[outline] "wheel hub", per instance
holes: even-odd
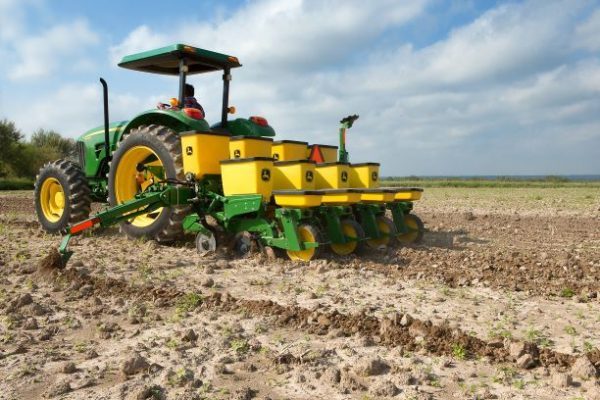
[[[157,154],[150,148],[146,146],[135,146],[128,150],[122,157],[119,163],[115,168],[117,168],[115,178],[115,195],[117,203],[122,203],[135,197],[135,195],[146,190],[151,185],[155,182],[155,175],[153,171],[161,169],[163,165]],[[164,209],[161,208],[151,213],[142,215],[133,218],[131,224],[138,227],[145,227],[153,224]]]
[[[60,182],[55,178],[47,178],[42,184],[40,191],[40,205],[44,216],[49,222],[55,223],[59,221],[63,214],[65,206],[65,198],[63,188]]]

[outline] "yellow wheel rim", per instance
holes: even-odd
[[[290,259],[294,261],[310,261],[315,256],[317,249],[315,248],[310,248],[310,249],[295,251],[287,250],[287,254]],[[300,241],[305,242],[316,242],[319,240],[314,233],[309,227],[305,226],[300,226],[298,229],[298,234]]]
[[[161,161],[153,150],[145,146],[135,146],[125,152],[121,158],[116,168],[114,184],[115,198],[118,205],[133,198],[138,193],[142,192],[148,188],[157,178],[149,171],[138,172],[136,168],[139,163],[145,166],[153,166],[162,167],[163,165]],[[151,225],[160,215],[163,209],[160,208],[150,213],[138,216],[131,220],[131,224],[137,227],[145,227]]]
[[[405,243],[410,243],[414,242],[418,238],[419,232],[418,233],[419,227],[416,220],[410,215],[405,216],[404,222],[406,226],[410,229],[410,232],[403,234],[398,235],[398,240]]]
[[[350,254],[355,251],[358,245],[358,241],[349,241],[348,243],[342,244],[331,244],[331,248],[334,253],[338,255],[346,255]],[[358,233],[354,226],[350,223],[346,221],[341,221],[342,228],[343,234],[347,237],[354,238],[358,238]]]
[[[370,247],[377,248],[381,246],[386,246],[389,244],[391,231],[390,227],[382,218],[378,218],[377,223],[378,229],[381,234],[385,235],[380,238],[376,239],[371,239],[367,240],[367,243]]]
[[[40,204],[43,215],[50,222],[55,223],[59,221],[63,214],[65,206],[65,197],[63,188],[57,178],[47,178],[42,184],[40,191]]]

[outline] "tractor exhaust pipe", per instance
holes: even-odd
[[[232,78],[231,75],[230,68],[225,68],[223,76],[223,95],[222,104],[221,127],[226,129],[227,125],[227,116],[229,112],[229,92],[230,82]]]
[[[105,151],[106,159],[110,161],[110,151],[109,124],[108,101],[108,89],[107,82],[100,76],[100,81],[103,87],[103,101],[104,123],[105,145]]]

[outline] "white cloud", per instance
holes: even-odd
[[[589,172],[600,168],[593,156],[600,151],[600,121],[600,60],[593,57],[579,59],[573,55],[573,41],[576,36],[591,50],[595,45],[598,10],[576,28],[583,6],[569,1],[550,2],[533,0],[522,3],[507,3],[490,10],[429,46],[419,49],[406,42],[397,42],[385,47],[379,46],[381,36],[389,29],[397,29],[423,11],[424,3],[345,3],[339,8],[328,2],[307,5],[303,1],[249,3],[227,19],[212,24],[198,23],[184,24],[172,34],[155,33],[148,27],[137,28],[120,44],[110,49],[113,58],[161,45],[181,41],[239,56],[245,67],[235,71],[230,97],[242,115],[264,114],[283,138],[299,138],[313,142],[336,143],[338,119],[350,113],[358,113],[362,116],[350,133],[349,147],[354,161],[381,160],[384,174],[495,173],[554,173],[555,158],[560,156],[564,172]],[[207,106],[210,121],[217,121],[220,102],[220,78],[213,75],[191,79],[199,85],[201,102]]]
[[[262,68],[279,68],[284,65],[295,70],[337,61],[348,53],[361,48],[374,37],[392,26],[396,27],[410,20],[423,11],[427,1],[398,2],[393,0],[383,0],[375,2],[366,2],[357,0],[340,2],[328,1],[321,2],[265,0],[246,4],[231,17],[214,24],[208,22],[184,24],[169,34],[154,32],[146,26],[141,26],[133,30],[124,41],[110,49],[111,59],[116,63],[125,55],[177,42],[187,43],[227,53],[234,53],[244,63],[251,63]]]
[[[85,20],[80,19],[69,23],[54,26],[44,31],[39,35],[20,38],[18,42],[14,44],[14,51],[17,60],[9,71],[9,77],[14,80],[46,77],[62,68],[71,71],[70,63],[77,61],[77,58],[83,56],[87,47],[98,43],[99,39],[96,33],[92,31]]]
[[[398,31],[426,12],[437,12],[424,2],[329,2],[282,1],[266,0],[246,3],[225,18],[207,22],[174,22],[174,30],[156,30],[148,25],[140,25],[107,51],[115,65],[124,55],[181,42],[238,56],[245,67],[235,70],[230,97],[240,116],[264,115],[282,138],[296,138],[313,142],[336,143],[339,118],[354,112],[362,116],[349,134],[351,156],[354,161],[381,161],[383,175],[435,174],[588,173],[600,169],[600,59],[597,53],[600,10],[589,12],[579,3],[568,1],[531,1],[503,3],[421,49],[399,36]],[[89,85],[71,84],[29,101],[27,108],[11,111],[18,126],[28,133],[41,127],[56,129],[73,138],[102,122],[100,86],[95,82]],[[23,39],[33,48],[44,47],[41,68],[23,59],[12,73],[33,77],[68,66],[78,71],[88,68],[90,62],[69,50],[92,45],[99,39],[82,20],[49,29],[55,34]],[[111,90],[111,120],[126,119],[176,94],[176,83],[148,77],[156,92],[172,87],[172,93],[156,93],[145,87],[135,94]],[[209,74],[190,77],[212,123],[220,118],[221,74]],[[66,40],[78,40],[83,37],[79,45],[62,45]],[[69,39],[59,27],[69,28]],[[73,34],[76,22],[82,34]]]
[[[119,63],[123,56],[138,52],[161,47],[170,44],[166,36],[161,34],[152,32],[148,26],[142,25],[133,30],[126,38],[123,42],[110,48],[109,53],[112,64],[115,65]]]
[[[591,14],[586,20],[576,27],[575,44],[576,47],[583,48],[593,52],[600,50],[600,8]]]
[[[26,107],[15,110],[11,118],[23,132],[30,133],[39,128],[52,129],[68,137],[75,138],[92,128],[103,123],[102,94],[101,86],[97,84],[68,84],[42,98],[32,99]],[[131,94],[111,91],[109,95],[109,111],[111,121],[126,120],[136,113],[154,107],[157,101],[157,97],[142,99]]]
[[[12,40],[17,38],[22,33],[25,13],[24,6],[29,2],[25,0],[22,1],[18,0],[0,0],[0,42]]]

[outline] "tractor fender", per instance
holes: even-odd
[[[128,121],[126,125],[120,132],[117,138],[116,142],[121,141],[123,135],[133,129],[143,125],[148,125],[152,124],[166,126],[178,133],[191,130],[195,130],[204,131],[209,130],[209,125],[204,119],[199,120],[188,117],[183,111],[165,110],[149,110],[139,114],[129,121]]]

